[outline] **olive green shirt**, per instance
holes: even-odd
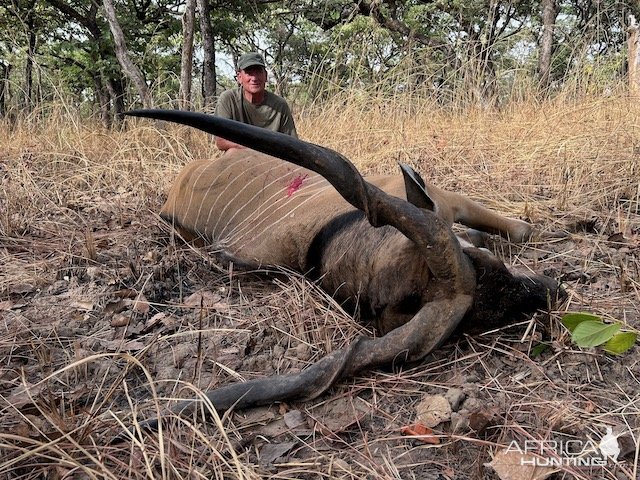
[[[263,101],[260,105],[255,105],[247,101],[244,97],[242,87],[230,90],[226,90],[219,97],[214,115],[238,121],[248,124],[287,134],[297,138],[297,134],[294,121],[289,107],[286,101],[281,97],[269,91],[265,91],[265,96]]]

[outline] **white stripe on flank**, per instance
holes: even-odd
[[[236,182],[244,182],[242,186],[237,190],[235,195],[229,200],[225,200],[226,203],[222,209],[218,211],[218,215],[215,220],[215,224],[211,227],[210,238],[216,239],[224,237],[220,234],[217,234],[218,226],[228,208],[234,208],[234,199],[238,197],[252,182],[260,178],[256,177],[248,182],[245,182],[246,175],[242,174],[245,172],[238,174],[228,182],[223,190],[221,190],[216,199],[211,205],[205,224],[205,234],[206,232],[206,226],[211,224],[212,220],[211,218],[214,213],[214,210],[223,195],[229,190],[233,190],[233,187]],[[261,165],[271,163],[273,159],[266,158],[265,161],[255,166],[258,167]],[[223,225],[221,234],[227,226]]]
[[[291,195],[287,195],[287,185],[294,179],[309,170],[291,164],[291,170],[283,171],[278,160],[267,156],[259,156],[256,163],[248,163],[249,168],[243,172],[241,164],[247,161],[247,156],[239,156],[221,165],[213,162],[200,164],[186,181],[191,187],[190,192],[185,192],[185,198],[174,202],[172,211],[185,213],[183,220],[186,224],[191,223],[196,232],[211,241],[217,249],[239,250],[255,239],[259,239],[287,219],[293,214],[313,202],[326,191],[334,188],[324,178],[311,172],[309,179],[304,179],[300,189]],[[241,204],[237,204],[239,198],[248,193],[252,197]],[[300,200],[299,194],[307,195],[304,199]],[[265,193],[270,191],[274,192],[267,197]],[[215,175],[208,179],[211,173]],[[195,211],[195,215],[188,214]]]
[[[232,237],[228,237],[229,246],[244,241],[244,243],[241,243],[239,248],[242,248],[246,242],[251,241],[252,238],[258,238],[266,234],[265,232],[284,221],[293,213],[304,206],[308,202],[310,202],[320,195],[327,189],[333,187],[327,186],[319,189],[302,202],[292,209],[288,210],[286,215],[280,215],[276,221],[265,224],[260,231],[256,231],[264,221],[255,223],[252,228],[246,231],[241,234],[237,234]],[[287,206],[284,204],[274,211],[279,210]],[[250,238],[247,237],[251,234]]]
[[[262,229],[261,233],[271,226],[275,225],[306,203],[324,191],[328,188],[333,188],[330,184],[317,189],[310,197],[306,199],[294,208],[289,207],[291,202],[298,200],[292,196],[288,198],[284,191],[277,191],[270,197],[264,200],[260,206],[249,216],[239,223],[228,233],[227,237],[236,237],[234,241],[241,240],[238,237],[248,236],[258,228],[265,220],[270,215],[277,215],[279,219],[277,221],[267,225]],[[318,176],[315,180],[304,187],[311,190],[319,184],[326,183],[325,180]]]
[[[241,205],[236,208],[234,213],[223,227],[218,236],[222,237],[225,230],[229,225],[233,225],[233,219],[237,217],[243,209],[247,208],[253,205],[254,199],[257,199],[266,190],[270,187],[280,182],[284,183],[286,177],[301,171],[302,167],[296,167],[294,170],[287,172],[283,175],[279,176],[274,176],[271,182],[258,188],[252,198],[242,205]],[[279,191],[276,191],[270,198],[266,199],[260,204],[256,201],[256,208],[244,221],[253,216],[261,214],[259,209],[263,205],[268,205],[272,203],[271,198],[278,196]],[[260,175],[245,184],[229,202],[227,206],[234,204],[234,200],[255,180],[260,180]],[[266,179],[266,175],[263,176],[263,183]],[[214,236],[215,228],[211,235]],[[237,227],[233,227],[234,230]]]

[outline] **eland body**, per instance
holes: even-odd
[[[217,159],[193,162],[186,166],[176,179],[160,215],[177,228],[187,239],[213,244],[222,259],[247,268],[276,266],[296,270],[317,280],[326,291],[344,304],[359,308],[362,317],[373,322],[382,336],[376,338],[358,337],[346,349],[336,350],[302,372],[228,385],[207,393],[216,409],[241,408],[284,400],[314,398],[339,379],[358,371],[399,360],[418,361],[442,343],[462,323],[462,328],[503,325],[544,308],[561,292],[556,281],[546,276],[512,273],[496,256],[457,237],[450,228],[454,221],[487,233],[495,233],[516,241],[526,241],[533,233],[532,225],[520,220],[504,217],[459,194],[447,192],[425,182],[412,168],[402,165],[402,175],[363,178],[349,161],[334,151],[287,136],[224,119],[196,113],[142,109],[128,114],[186,124],[255,149],[229,151]],[[194,401],[179,404],[174,410],[183,413],[193,411]]]

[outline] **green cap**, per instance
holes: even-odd
[[[253,52],[243,54],[239,57],[237,66],[239,70],[244,70],[252,66],[261,66],[266,68],[266,66],[262,55],[258,53]]]

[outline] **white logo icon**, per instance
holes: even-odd
[[[606,435],[602,438],[598,446],[601,452],[604,457],[616,462],[619,454],[620,454],[620,448],[617,440],[617,436],[612,433],[612,427],[606,426],[607,431]]]

